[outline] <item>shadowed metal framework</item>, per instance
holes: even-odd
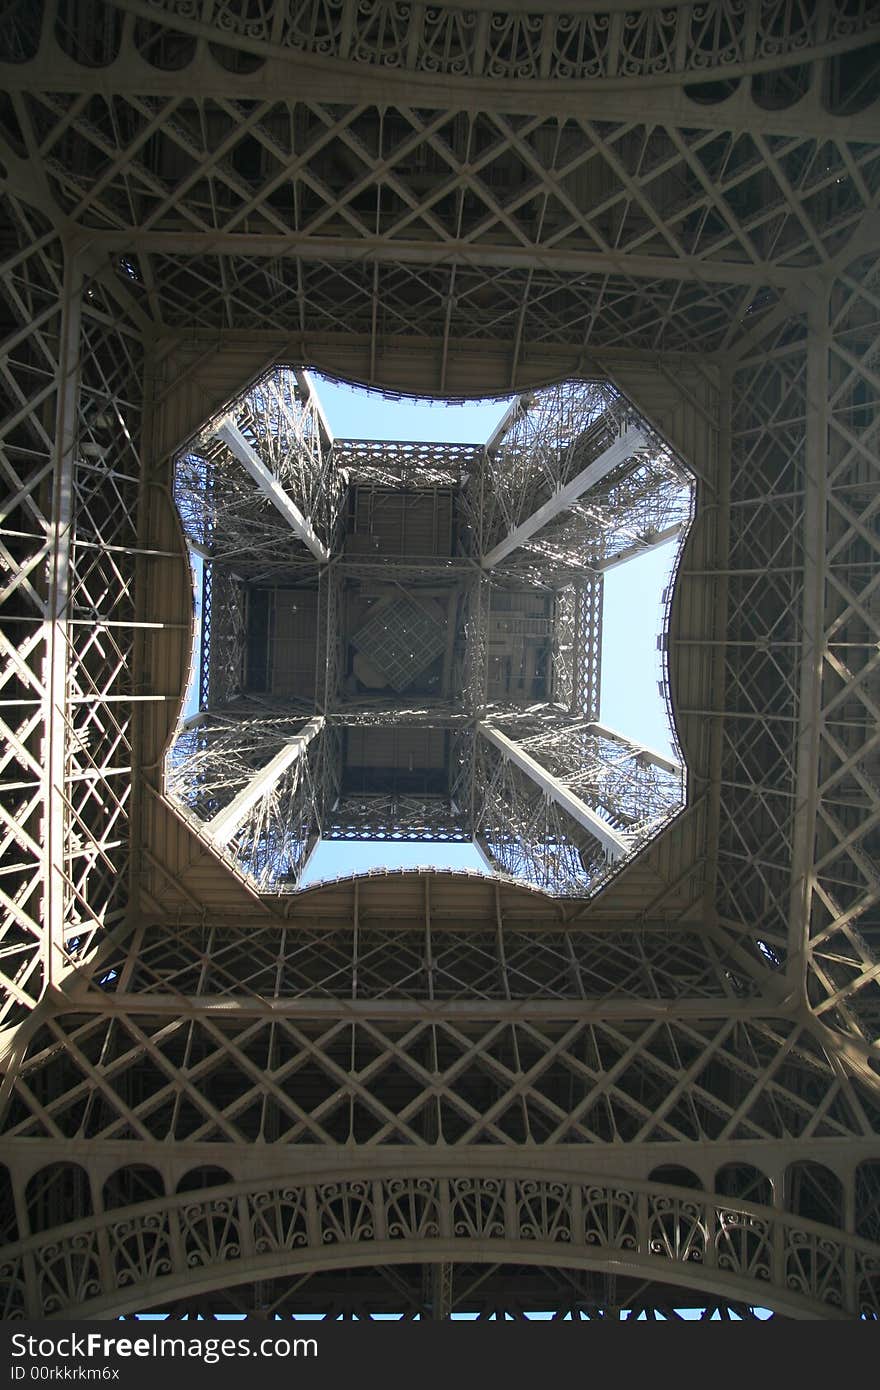
[[[202,709],[187,718],[168,755],[168,787],[198,831],[264,893],[295,888],[319,839],[476,840],[487,862],[555,893],[586,896],[640,851],[685,803],[685,773],[680,761],[637,744],[599,722],[601,609],[604,572],[688,531],[694,490],[687,470],[608,385],[572,382],[516,398],[486,445],[413,445],[333,439],[312,380],[302,371],[279,370],[207,425],[175,465],[174,494],[188,542],[201,558],[204,638],[196,660]]]
[[[505,1309],[603,1316],[684,1306],[875,1318],[880,1304],[878,505],[880,277],[877,11],[869,0],[579,4],[545,11],[369,2],[20,0],[2,14],[2,455],[4,514],[2,892],[4,1240],[0,1276],[6,1317],[247,1310],[435,1316]],[[611,383],[696,477],[698,501],[666,623],[670,691],[688,774],[688,807],[594,896],[554,897],[506,878],[393,874],[291,894],[261,894],[257,861],[226,863],[165,793],[165,765],[188,673],[193,626],[186,540],[174,502],[175,458],[198,435],[201,457],[228,450],[313,571],[347,525],[314,403],[296,389],[274,392],[272,409],[292,411],[311,461],[307,479],[279,497],[268,415],[228,410],[280,363],[311,367],[395,393],[539,396],[554,382]],[[523,576],[533,562],[532,503],[493,489],[501,510],[477,548]],[[260,655],[227,573],[212,583],[209,681],[228,679],[237,642]],[[526,731],[497,720],[475,742],[480,787],[527,775],[503,739],[543,763],[541,719]],[[337,735],[325,688],[272,750],[301,771]],[[424,475],[462,463],[351,446],[349,468]],[[202,819],[233,847],[247,779]],[[401,628],[433,649],[439,618],[399,609]],[[361,655],[371,647],[366,611],[345,630]],[[316,670],[331,670],[327,628],[316,623]],[[365,711],[353,728],[367,748],[375,727]],[[364,822],[344,815],[335,834],[359,836]],[[291,864],[309,848],[293,820]],[[392,642],[383,673],[401,679]]]

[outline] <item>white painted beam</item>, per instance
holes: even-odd
[[[334,436],[328,421],[316,386],[310,373],[303,369],[293,369],[302,396],[303,404],[310,403],[315,410],[326,445],[331,448],[334,443]]]
[[[599,722],[592,722],[587,727],[589,732],[630,749],[644,760],[668,772],[678,775],[682,770],[681,764],[671,759],[666,755],[654,750]]]
[[[186,543],[189,550],[204,560],[211,561],[213,557],[212,552],[208,547],[198,542],[187,536]]]
[[[199,711],[183,719],[180,725],[180,733],[189,731],[202,725],[208,717],[208,711]]]
[[[606,572],[661,546],[682,533],[688,523],[684,521],[679,521],[648,536],[641,538],[630,545],[596,563],[595,567],[597,571]]]
[[[487,839],[481,832],[474,835],[473,844],[479,856],[487,871],[492,875],[496,874],[498,867],[492,858]]]
[[[478,729],[502,754],[508,761],[512,762],[543,790],[546,794],[601,843],[611,861],[624,857],[629,851],[630,846],[624,836],[599,817],[597,813],[544,768],[529,754],[507,736],[486,723],[479,722]]]
[[[532,398],[527,395],[520,395],[512,402],[499,422],[484,447],[486,453],[497,449],[504,437],[519,417],[529,409]]]
[[[288,767],[302,755],[309,744],[324,727],[324,716],[317,716],[307,723],[263,768],[259,769],[229,804],[206,824],[204,833],[216,846],[221,848],[228,844],[236,831],[259,800],[278,780]]]
[[[228,418],[215,428],[215,435],[243,465],[259,489],[276,508],[319,562],[327,563],[331,554],[317,536],[310,520],[303,515],[265,465],[236,425]]]
[[[640,448],[644,447],[648,441],[642,431],[634,427],[630,427],[585,468],[490,551],[480,559],[483,568],[492,568],[578,500],[587,491],[598,484],[609,473],[624,463]]]

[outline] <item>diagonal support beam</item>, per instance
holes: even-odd
[[[500,751],[504,758],[513,763],[544,791],[548,796],[601,843],[609,859],[615,861],[628,854],[630,846],[626,838],[599,817],[597,813],[555,777],[544,769],[534,758],[508,737],[482,720],[477,727],[479,732]]]
[[[589,731],[602,738],[619,744],[648,763],[652,764],[672,774],[680,775],[682,771],[681,764],[661,753],[646,746],[599,722],[592,722],[587,727]]]
[[[492,568],[500,562],[578,500],[587,491],[598,484],[612,471],[629,460],[637,450],[646,446],[648,441],[643,432],[635,427],[630,427],[604,451],[551,498],[480,559],[483,569]]]
[[[310,373],[304,369],[294,368],[294,373],[301,395],[303,406],[311,405],[315,412],[326,447],[331,449],[335,441],[333,433],[328,421],[315,384]]]
[[[317,536],[309,519],[305,517],[267,468],[239,429],[231,420],[227,419],[215,428],[215,437],[221,441],[243,465],[259,489],[276,508],[297,535],[320,563],[328,563],[331,554]]]
[[[321,732],[325,722],[323,716],[318,716],[310,721],[241,789],[230,803],[207,823],[204,833],[219,849],[227,845],[237,830],[257,803],[271,788],[288,768],[302,756],[310,742]]]
[[[688,525],[688,521],[679,521],[660,530],[641,537],[628,546],[598,561],[595,566],[596,570],[606,572],[630,560],[646,554],[680,535]]]

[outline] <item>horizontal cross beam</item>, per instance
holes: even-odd
[[[155,993],[114,994],[114,1008],[131,1016],[222,1019],[281,1018],[304,1020],[403,1020],[412,1024],[428,1021],[476,1019],[494,1024],[502,1020],[560,1020],[570,1025],[574,1017],[581,1023],[592,1021],[658,1019],[767,1018],[768,1004],[766,997],[678,997],[674,999],[628,997],[587,999],[573,992],[570,998],[527,997],[508,1000],[500,998],[450,998],[428,999],[319,997],[313,994],[281,998],[244,994],[189,996]],[[106,997],[96,994],[77,998],[77,1012],[98,1014],[106,1010]]]
[[[257,803],[271,788],[291,765],[301,757],[308,745],[324,727],[324,716],[318,716],[309,721],[263,768],[259,769],[228,805],[207,823],[205,832],[214,845],[220,848],[226,846]]]
[[[628,427],[625,432],[551,498],[481,558],[481,564],[484,569],[492,568],[527,541],[546,525],[571,506],[587,491],[602,481],[609,473],[629,459],[640,448],[644,447],[648,442],[643,432],[636,427]]]
[[[609,859],[613,861],[624,857],[629,851],[630,846],[625,838],[604,820],[578,796],[573,793],[556,777],[549,773],[528,753],[504,734],[485,722],[479,722],[478,729],[501,753],[504,758],[515,765],[543,790],[545,794],[557,804],[601,843]]]
[[[810,271],[762,261],[709,259],[684,255],[657,255],[619,251],[522,245],[513,241],[482,245],[451,236],[422,241],[369,235],[320,235],[306,232],[252,233],[217,230],[152,231],[133,228],[127,231],[97,231],[89,233],[89,243],[111,252],[168,255],[225,255],[276,258],[294,257],[331,264],[366,263],[451,268],[519,269],[564,274],[616,274],[637,280],[689,282],[699,284],[739,285],[757,288],[767,285],[798,291],[810,282]]]
[[[242,433],[230,419],[226,419],[214,429],[215,437],[221,441],[242,464],[259,489],[285,519],[294,532],[320,563],[327,563],[330,558],[330,552],[319,539],[309,519],[305,517],[264,464]]]

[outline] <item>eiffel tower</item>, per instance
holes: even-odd
[[[0,17],[3,567],[2,710],[2,1304],[4,1317],[218,1316],[599,1317],[878,1317],[880,1313],[880,609],[878,447],[880,432],[880,17],[870,0],[718,0],[460,8],[393,0],[10,0]],[[634,743],[598,717],[603,574],[675,536],[680,550],[662,631],[663,688],[680,745],[672,756]],[[495,434],[466,446],[335,439],[316,373],[402,396],[509,398]],[[392,873],[299,886],[320,838],[476,842],[492,874]],[[194,645],[192,554],[203,568],[202,635]],[[182,715],[191,670],[199,709]]]

